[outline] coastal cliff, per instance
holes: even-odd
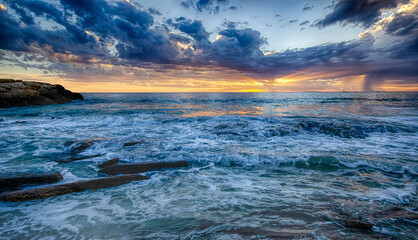
[[[16,107],[21,106],[41,105],[62,104],[68,102],[72,100],[84,100],[83,96],[78,93],[74,93],[66,89],[62,86],[58,84],[54,85],[46,83],[36,82],[32,82],[19,80],[7,79],[0,79],[0,108]]]

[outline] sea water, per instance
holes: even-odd
[[[190,167],[144,173],[149,179],[112,188],[77,193],[19,203],[0,202],[0,239],[273,239],[277,238],[322,239],[350,238],[355,239],[388,238],[415,239],[418,234],[417,221],[398,218],[373,219],[374,214],[396,207],[411,211],[417,211],[418,141],[418,93],[389,93],[205,93],[83,94],[86,100],[60,105],[23,107],[0,109],[0,175],[24,173],[60,171],[64,177],[64,183],[101,177],[97,165],[116,157],[123,163],[188,160]],[[106,137],[80,153],[80,157],[101,155],[97,157],[61,164],[55,161],[69,151],[65,141]],[[340,217],[375,221],[372,230],[349,228],[337,221]],[[141,141],[141,143],[124,147],[123,143]]]

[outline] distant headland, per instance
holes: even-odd
[[[66,89],[62,86],[57,84],[54,85],[46,83],[26,81],[9,79],[0,79],[0,108],[16,107],[20,106],[43,105],[61,104],[69,102],[73,100],[84,100],[83,96],[79,93],[74,93]]]

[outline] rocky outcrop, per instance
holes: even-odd
[[[99,168],[103,168],[107,167],[111,165],[118,164],[119,162],[119,158],[117,158],[119,157],[115,158],[105,162],[98,165]]]
[[[0,191],[4,191],[14,189],[25,186],[30,185],[55,183],[60,181],[63,180],[63,175],[59,172],[52,172],[54,173],[34,174],[23,174],[7,177],[0,177]]]
[[[26,201],[37,199],[43,199],[51,197],[58,196],[75,192],[82,192],[82,191],[113,187],[129,183],[135,181],[148,179],[148,177],[146,176],[135,174],[124,175],[111,177],[106,177],[102,178],[70,183],[49,186],[27,189],[4,193],[0,195],[0,200],[3,201],[21,202]]]
[[[80,156],[79,154],[85,150],[93,145],[94,143],[103,141],[108,140],[105,138],[93,138],[89,139],[79,140],[74,140],[68,141],[64,143],[64,147],[68,148],[68,151],[60,157],[54,160],[59,163],[67,163],[75,161],[84,160],[102,156],[105,154],[98,154],[87,156]]]
[[[175,168],[188,167],[188,162],[186,161],[176,161],[172,162],[149,162],[143,163],[121,164],[115,164],[111,165],[99,170],[98,172],[110,175],[124,174],[139,173],[167,168]]]
[[[381,211],[374,212],[364,212],[361,214],[337,213],[332,213],[324,219],[333,221],[345,227],[366,230],[371,230],[379,222],[383,221],[403,219],[415,221],[418,220],[418,213],[401,207],[395,206],[390,209]]]
[[[94,143],[107,140],[106,138],[90,138],[92,139],[76,140],[66,141],[64,144],[65,147],[70,147],[69,152],[72,153],[77,154],[92,146]]]
[[[124,147],[133,146],[137,144],[144,143],[143,141],[137,141],[133,142],[128,142],[124,143],[123,147],[124,145]]]
[[[15,107],[21,106],[40,105],[62,104],[68,102],[72,100],[84,100],[82,95],[78,93],[74,93],[66,89],[60,85],[53,85],[45,83],[35,82],[31,82],[19,80],[5,79],[0,79],[0,108]]]

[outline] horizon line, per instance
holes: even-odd
[[[184,94],[185,93],[258,93],[256,94],[263,93],[418,93],[418,91],[305,91],[285,92],[267,92],[269,91],[263,92],[254,92],[248,91],[250,92],[79,92],[77,93],[86,94],[110,94],[108,93],[117,94],[126,94],[147,93],[174,93],[172,94],[180,93]]]

